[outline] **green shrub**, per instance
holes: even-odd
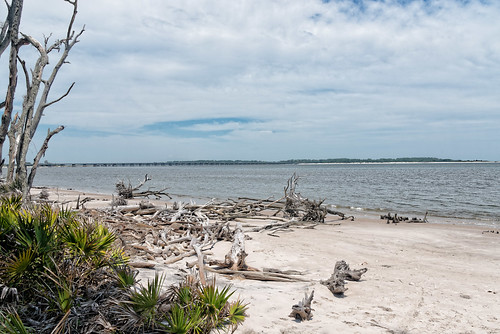
[[[73,211],[46,206],[23,206],[19,195],[0,199],[0,287],[9,291],[10,301],[0,301],[0,333],[124,333],[207,333],[218,331],[234,330],[245,318],[246,305],[239,301],[228,302],[234,292],[230,286],[217,287],[214,281],[204,286],[193,276],[188,276],[179,284],[170,288],[166,294],[162,292],[164,277],[157,275],[144,286],[137,285],[137,271],[130,268],[123,249],[115,246],[116,235],[104,226],[79,216]],[[23,323],[29,323],[32,328],[26,327]]]

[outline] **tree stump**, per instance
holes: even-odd
[[[343,295],[347,289],[345,286],[345,280],[358,281],[360,280],[362,275],[367,272],[367,268],[364,268],[356,270],[351,270],[346,262],[342,260],[336,262],[333,273],[329,279],[325,281],[321,281],[320,283],[328,287],[331,292],[336,295]]]
[[[242,223],[238,222],[235,229],[234,234],[234,240],[230,251],[225,257],[225,265],[226,267],[236,271],[243,271],[249,269],[245,262],[245,259],[248,254],[245,251],[245,244],[244,242],[245,236],[242,229]]]
[[[302,301],[299,302],[299,303],[292,306],[292,311],[289,316],[290,317],[294,318],[299,321],[310,320],[312,317],[312,310],[311,305],[314,294],[314,289],[308,297],[307,291]]]

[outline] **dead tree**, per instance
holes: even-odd
[[[78,33],[73,30],[73,26],[77,13],[78,0],[63,0],[72,6],[73,10],[65,37],[50,44],[47,36],[42,43],[29,35],[21,33],[22,38],[18,40],[15,46],[11,45],[11,54],[10,63],[14,62],[15,67],[20,62],[25,76],[26,86],[26,93],[23,102],[21,115],[16,114],[11,121],[12,108],[8,105],[14,101],[13,93],[17,85],[17,80],[9,80],[9,86],[7,94],[5,110],[0,131],[0,147],[2,144],[6,133],[9,139],[9,164],[7,172],[6,182],[10,183],[16,180],[20,184],[23,196],[26,200],[33,182],[39,162],[47,150],[49,140],[56,134],[63,130],[64,126],[60,126],[53,130],[48,132],[43,144],[35,157],[29,175],[27,168],[27,155],[30,144],[35,134],[41,119],[46,108],[58,102],[68,95],[75,84],[73,82],[63,95],[53,100],[49,100],[49,94],[61,67],[66,63],[70,51],[75,44],[79,42],[79,37],[85,32],[83,27]],[[39,55],[33,68],[29,71],[25,62],[19,56],[17,52],[22,45],[30,45],[37,50]],[[47,79],[43,77],[44,71],[49,63],[49,56],[52,52],[58,52],[58,58]],[[17,76],[17,70],[9,74]],[[14,53],[13,49],[17,49],[13,59]],[[14,38],[11,32],[11,39]]]
[[[9,80],[5,100],[0,103],[0,108],[4,108],[4,111],[2,115],[0,127],[0,176],[2,171],[1,167],[3,166],[4,160],[2,157],[3,145],[7,136],[13,110],[15,93],[17,86],[17,72],[18,74],[17,63],[19,49],[22,43],[19,40],[19,27],[22,14],[23,0],[12,0],[10,5],[6,2],[8,9],[8,14],[0,32],[0,57],[10,44],[9,63]]]

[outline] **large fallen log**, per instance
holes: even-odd
[[[206,266],[205,269],[208,271],[219,274],[234,276],[242,277],[247,279],[265,281],[290,282],[308,282],[308,280],[294,275],[275,273],[271,272],[251,271],[235,271],[230,269],[224,268],[215,268]]]

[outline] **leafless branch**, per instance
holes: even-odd
[[[32,186],[35,174],[36,174],[36,170],[42,157],[44,156],[46,151],[48,148],[48,144],[51,138],[56,134],[64,130],[64,126],[61,125],[52,131],[49,129],[46,137],[40,149],[34,159],[33,165],[30,172],[28,179],[28,190]]]
[[[20,63],[22,66],[23,71],[25,75],[26,87],[26,91],[29,92],[30,84],[30,79],[28,71],[26,65],[25,61],[23,60],[18,56],[17,58]]]
[[[55,100],[44,105],[44,107],[49,107],[51,105],[60,101],[68,95],[75,84],[75,82],[73,82],[66,92],[66,93],[62,95],[62,96]]]
[[[78,4],[77,0],[64,0],[72,5],[73,5],[73,13],[70,22],[68,26],[67,34],[66,36],[67,40],[70,40],[72,34],[73,26],[77,14],[77,10]]]

